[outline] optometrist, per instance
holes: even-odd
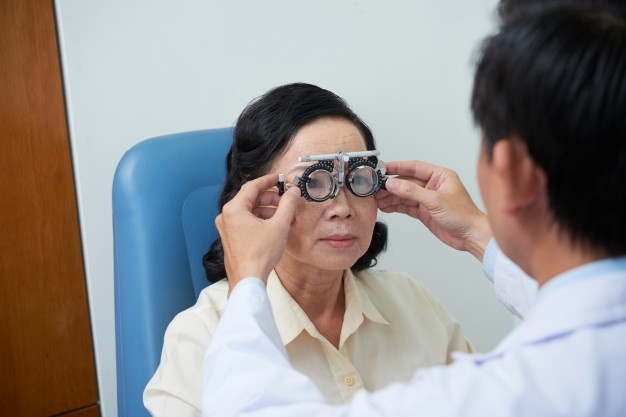
[[[454,364],[417,371],[409,384],[394,384],[375,392],[359,391],[348,405],[332,406],[327,404],[313,383],[290,367],[269,307],[264,280],[280,257],[301,190],[289,187],[282,197],[267,190],[276,184],[276,175],[265,176],[245,184],[238,195],[226,205],[215,221],[226,251],[225,261],[233,291],[204,361],[203,416],[287,417],[410,416],[514,416],[623,417],[626,413],[626,220],[621,202],[626,201],[626,118],[622,115],[626,106],[626,26],[624,20],[598,9],[578,5],[551,7],[508,22],[483,45],[475,76],[472,104],[473,114],[482,131],[482,143],[477,169],[479,184],[493,233],[505,252],[537,281],[540,291],[521,324],[491,352],[484,354],[458,354]],[[426,176],[417,174],[411,180],[387,179],[387,195],[378,199],[383,210],[406,212],[424,220],[419,211],[433,207],[434,193],[418,192],[424,199],[407,194]],[[387,165],[388,174],[404,175],[423,170],[419,163]],[[253,214],[257,205],[277,207],[272,217],[260,218]],[[428,228],[449,230],[439,212],[429,212],[434,224]],[[454,184],[432,174],[423,189],[433,191],[431,184]],[[447,198],[442,186],[434,186],[441,201]],[[419,206],[397,202],[402,200],[419,201]]]

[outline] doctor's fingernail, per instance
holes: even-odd
[[[387,178],[384,184],[384,188],[391,191],[392,190],[396,190],[398,187],[398,180],[397,180],[393,178]]]

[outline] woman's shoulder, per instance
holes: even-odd
[[[355,274],[357,285],[361,290],[365,292],[375,305],[390,303],[394,305],[401,305],[405,308],[412,308],[423,313],[427,311],[436,315],[441,320],[447,322],[453,320],[452,316],[436,297],[423,285],[416,279],[409,274],[404,272],[391,270],[380,270],[368,269]]]
[[[201,291],[195,304],[177,314],[168,326],[167,332],[179,330],[186,330],[190,328],[207,327],[211,330],[216,326],[226,305],[228,290],[228,284],[225,278],[206,287]]]

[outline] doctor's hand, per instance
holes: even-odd
[[[235,197],[223,206],[222,211],[215,219],[215,224],[220,235],[224,252],[224,261],[231,292],[237,283],[246,277],[253,276],[261,279],[266,283],[268,275],[281,258],[286,245],[288,233],[300,195],[300,190],[295,187],[289,190],[281,197],[274,187],[279,177],[275,174],[270,174],[245,183]]]
[[[420,220],[433,234],[450,247],[469,252],[481,262],[487,245],[492,237],[492,233],[486,215],[476,206],[460,179],[457,173],[449,169],[417,161],[404,161],[402,162],[386,162],[387,175],[398,175],[386,181],[386,190],[379,191],[376,195],[379,209],[386,213],[403,213]]]

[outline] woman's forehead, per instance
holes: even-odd
[[[286,172],[297,167],[303,169],[311,163],[302,163],[298,161],[299,157],[308,155],[327,154],[332,154],[337,153],[342,149],[346,152],[356,152],[366,150],[366,143],[360,131],[352,122],[342,119],[321,119],[306,125],[299,129],[286,148],[273,162],[273,166]]]
[[[366,150],[366,143],[361,133],[354,125],[349,122],[345,122],[342,126],[336,126],[333,128],[321,128],[317,129],[315,125],[307,126],[299,131],[294,137],[286,149],[285,154],[298,155],[296,156],[319,154],[337,153],[342,149],[346,152],[353,152]]]

